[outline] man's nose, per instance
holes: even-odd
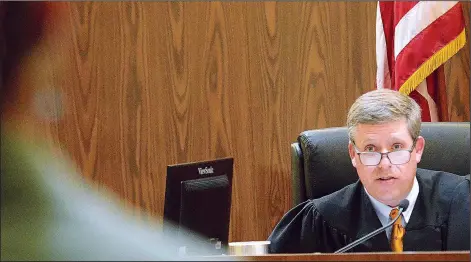
[[[388,168],[392,165],[389,159],[387,154],[382,154],[381,156],[380,163],[377,165],[381,168]]]

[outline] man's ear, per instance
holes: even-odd
[[[416,150],[415,157],[416,161],[418,164],[421,160],[422,155],[424,151],[425,143],[425,139],[421,136],[420,135],[417,139],[415,147],[415,152]]]
[[[353,145],[351,141],[349,141],[348,149],[350,158],[351,158],[352,165],[356,168],[356,157],[355,159],[356,154],[355,149],[354,150]]]

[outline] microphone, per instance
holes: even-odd
[[[364,236],[336,251],[333,253],[342,253],[364,242],[382,232],[395,223],[399,218],[403,212],[407,209],[409,205],[409,201],[406,199],[402,199],[404,200],[401,200],[398,206],[399,212],[398,216],[393,220],[384,226]]]

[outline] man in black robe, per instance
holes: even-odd
[[[398,206],[400,201],[407,198],[409,206],[402,214],[400,220],[401,227],[405,230],[405,235],[400,239],[401,251],[470,250],[469,232],[470,178],[444,172],[418,169],[416,165],[420,162],[426,141],[420,136],[421,118],[420,108],[414,100],[407,96],[391,90],[376,90],[360,96],[351,107],[347,119],[348,133],[350,141],[348,148],[352,164],[357,170],[359,181],[329,195],[302,203],[288,212],[277,225],[269,237],[271,253],[292,253],[333,252],[390,222],[389,212]],[[348,252],[391,251],[391,227],[384,232],[353,248]]]

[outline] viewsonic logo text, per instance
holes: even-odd
[[[209,174],[214,174],[214,170],[213,167],[209,166],[211,167],[199,168],[198,167],[198,171],[200,175]]]

